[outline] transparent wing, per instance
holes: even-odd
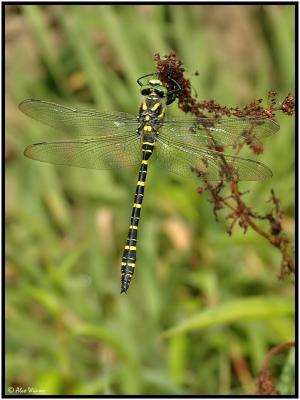
[[[213,146],[217,145],[222,146],[230,146],[249,141],[259,141],[276,133],[279,129],[279,125],[273,120],[266,118],[234,118],[220,119],[198,118],[190,119],[179,117],[171,119],[165,119],[163,125],[160,130],[160,136],[166,140],[170,141],[175,140],[181,141],[183,145],[204,146]]]
[[[139,165],[142,155],[140,140],[136,134],[133,139],[132,137],[120,140],[117,136],[108,136],[99,138],[55,141],[51,142],[45,142],[33,144],[27,147],[24,152],[26,156],[32,159],[48,163],[94,169],[105,169],[118,168]]]
[[[193,177],[192,168],[196,171],[200,179],[204,179],[214,181],[220,181],[221,179],[238,181],[243,180],[253,181],[266,179],[271,177],[272,173],[270,169],[261,163],[256,161],[235,156],[226,155],[220,152],[208,150],[199,146],[195,147],[186,145],[182,146],[181,142],[173,141],[168,143],[161,137],[157,139],[157,147],[155,150],[157,160],[164,168],[174,173],[187,177]]]
[[[118,112],[106,113],[101,113],[95,110],[90,109],[81,109],[40,100],[27,99],[19,105],[19,109],[31,118],[51,127],[75,136],[92,136],[99,137],[103,135],[135,136],[138,125],[136,117],[130,114]]]

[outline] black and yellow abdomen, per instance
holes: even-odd
[[[130,223],[126,244],[123,253],[121,268],[121,293],[124,292],[126,293],[130,284],[131,279],[134,272],[136,260],[136,248],[137,240],[138,228],[141,212],[141,210],[144,194],[145,183],[147,175],[148,169],[148,161],[153,151],[154,147],[154,142],[150,144],[150,142],[144,142],[142,145],[143,157],[139,173],[138,180],[134,197],[134,201]]]

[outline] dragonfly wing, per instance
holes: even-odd
[[[228,180],[238,181],[243,180],[253,181],[266,179],[272,176],[271,170],[263,164],[256,161],[235,156],[228,155],[220,152],[209,150],[204,147],[195,147],[186,145],[182,146],[182,143],[174,141],[170,142],[166,142],[164,138],[159,137],[156,152],[158,161],[163,167],[172,172],[187,177],[193,177],[192,170],[195,171],[200,179],[213,181]]]
[[[174,139],[194,146],[201,145],[214,147],[219,146],[231,146],[236,145],[242,142],[259,141],[276,133],[279,129],[279,125],[273,120],[266,118],[234,118],[220,119],[198,118],[189,119],[181,117],[170,119],[165,119],[164,123],[160,130],[160,136],[170,140]]]
[[[19,105],[19,109],[31,118],[51,127],[63,131],[73,136],[94,136],[99,137],[103,135],[118,135],[122,136],[127,135],[135,135],[138,124],[136,117],[130,114],[119,112],[103,113],[90,109],[81,109],[40,100],[27,99]]]
[[[28,157],[40,161],[55,164],[71,166],[92,169],[105,169],[118,168],[139,165],[142,155],[140,141],[136,134],[136,137],[120,140],[116,137],[110,136],[98,138],[90,138],[92,139],[83,138],[75,140],[66,140],[47,142],[43,142],[30,145],[25,149],[24,154]]]

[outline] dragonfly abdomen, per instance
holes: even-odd
[[[136,256],[137,234],[144,194],[144,190],[148,169],[148,161],[152,154],[155,146],[155,139],[150,137],[144,137],[142,144],[142,159],[138,177],[138,180],[134,197],[134,202],[132,211],[131,220],[126,243],[123,253],[121,267],[121,293],[127,293],[135,268]]]

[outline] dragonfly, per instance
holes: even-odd
[[[38,161],[54,164],[101,170],[134,166],[140,166],[127,239],[124,247],[121,264],[121,293],[127,293],[136,265],[137,236],[141,214],[146,179],[150,160],[155,159],[162,170],[166,170],[187,177],[192,175],[192,171],[196,171],[199,178],[208,181],[230,180],[235,181],[245,180],[254,181],[270,178],[273,174],[267,166],[257,161],[223,153],[226,146],[236,146],[250,139],[259,142],[266,137],[271,136],[279,130],[279,125],[271,118],[226,118],[220,119],[179,116],[170,118],[165,117],[168,106],[174,102],[181,89],[178,83],[170,77],[171,87],[167,88],[155,74],[147,74],[137,79],[142,99],[137,116],[122,112],[100,112],[95,110],[79,108],[36,99],[26,99],[19,105],[19,109],[29,117],[64,133],[68,137],[31,144],[24,151],[25,156]]]

